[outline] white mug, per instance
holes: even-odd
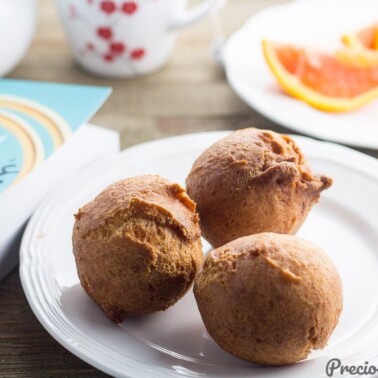
[[[36,10],[37,0],[0,0],[0,49],[1,53],[0,66],[0,76],[6,75],[8,73],[15,67],[25,54],[29,46],[34,34],[36,14]]]
[[[76,60],[83,68],[96,75],[123,78],[144,75],[155,71],[165,64],[169,57],[174,45],[178,30],[195,22],[223,4],[226,0],[205,0],[195,8],[186,10],[188,0],[55,0],[57,5]]]

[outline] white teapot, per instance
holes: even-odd
[[[20,61],[28,49],[34,33],[36,16],[37,0],[0,0],[0,76],[3,76],[10,72]]]

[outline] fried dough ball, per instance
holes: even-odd
[[[190,288],[203,259],[199,225],[194,203],[180,186],[158,176],[148,175],[124,179],[108,187],[93,200],[80,209],[77,213],[73,231],[73,247],[78,273],[82,286],[90,297],[101,306],[107,316],[116,323],[122,322],[126,316],[144,314],[166,309],[176,303]]]
[[[280,365],[291,364],[306,358],[312,349],[323,349],[338,322],[343,305],[341,280],[331,259],[320,249],[311,243],[291,235],[268,233],[262,233],[237,239],[211,252],[206,259],[202,270],[195,279],[194,292],[201,315],[208,332],[220,347],[237,357],[255,363],[269,365]]]
[[[321,191],[330,187],[333,181],[325,176],[314,175],[306,164],[304,156],[294,141],[288,136],[280,135],[271,131],[250,128],[236,131],[209,147],[195,162],[186,182],[188,195],[196,202],[200,218],[202,234],[215,248],[239,237],[264,232],[295,234],[306,218],[313,204],[317,202]]]

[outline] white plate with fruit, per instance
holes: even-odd
[[[224,49],[223,60],[228,80],[235,91],[245,102],[264,116],[281,125],[317,138],[354,146],[374,149],[378,149],[378,129],[377,125],[378,113],[378,43],[375,49],[365,47],[348,49],[352,42],[345,42],[359,37],[359,32],[369,27],[378,34],[376,6],[375,0],[299,0],[265,9],[255,15],[240,29],[229,38]],[[290,46],[298,47],[298,61],[287,56],[287,65],[281,65],[275,54],[278,52],[276,42],[286,47],[282,50],[290,55]],[[341,53],[350,63],[340,64],[335,56]],[[266,52],[269,62],[264,57],[262,40],[268,41]],[[356,100],[348,101],[358,93],[364,95]],[[294,75],[289,75],[285,67],[294,70]],[[365,68],[353,68],[362,61]],[[330,97],[322,98],[322,93],[328,93]],[[363,98],[367,93],[370,103]],[[300,99],[312,102],[312,106]],[[341,38],[346,35],[353,38]],[[354,54],[360,57],[350,58]],[[373,67],[367,68],[370,63]],[[343,103],[340,110],[340,101]]]

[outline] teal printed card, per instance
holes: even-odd
[[[5,79],[0,79],[0,193],[22,179],[36,167],[41,164],[69,139],[68,138],[83,124],[89,120],[101,106],[111,93],[111,89],[107,87],[98,87],[26,81]]]

